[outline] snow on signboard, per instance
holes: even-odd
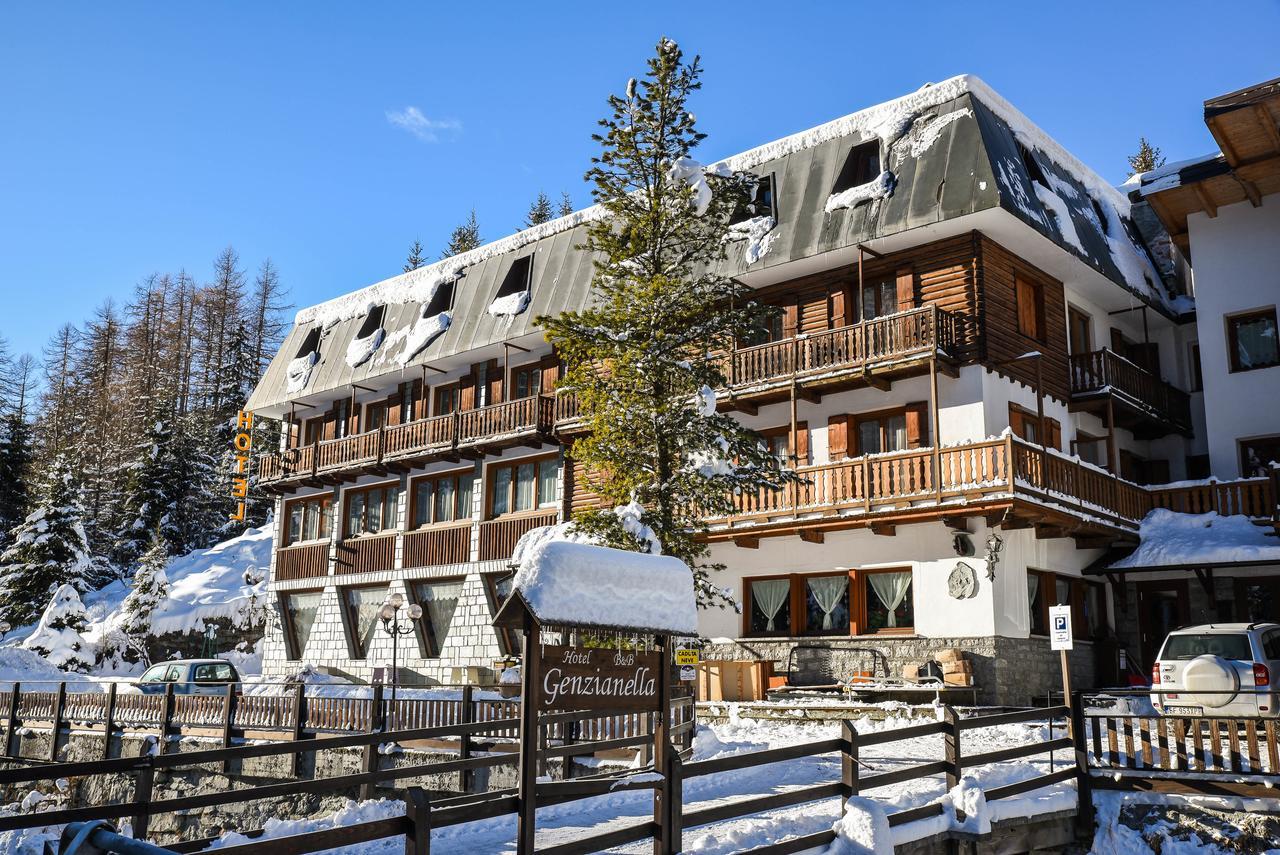
[[[636,553],[567,540],[544,539],[525,549],[513,582],[513,592],[518,592],[539,622],[545,625],[598,626],[606,627],[629,626],[679,635],[697,635],[697,614],[693,574],[684,562],[674,557]]]

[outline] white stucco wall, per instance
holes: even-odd
[[[1219,478],[1240,477],[1238,440],[1280,433],[1280,366],[1230,374],[1226,315],[1280,304],[1280,196],[1265,196],[1262,206],[1254,209],[1247,201],[1220,208],[1215,219],[1198,212],[1187,218],[1194,271],[1198,330],[1205,387],[1204,398],[1212,473]]]

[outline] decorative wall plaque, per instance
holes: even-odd
[[[964,561],[958,561],[948,577],[948,591],[951,597],[958,599],[971,598],[977,594],[977,577],[975,569]]]

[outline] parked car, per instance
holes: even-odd
[[[1210,624],[1179,629],[1167,635],[1152,670],[1152,703],[1162,715],[1196,717],[1280,717],[1280,623],[1266,622]]]
[[[229,661],[218,659],[188,659],[170,661],[155,665],[145,671],[135,685],[143,694],[162,694],[167,684],[174,683],[174,693],[188,695],[225,695],[227,684],[237,684],[237,691],[241,678],[234,666]]]

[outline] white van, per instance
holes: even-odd
[[[1152,670],[1152,703],[1162,715],[1188,717],[1280,717],[1280,624],[1267,622],[1210,624],[1175,630],[1167,636]]]

